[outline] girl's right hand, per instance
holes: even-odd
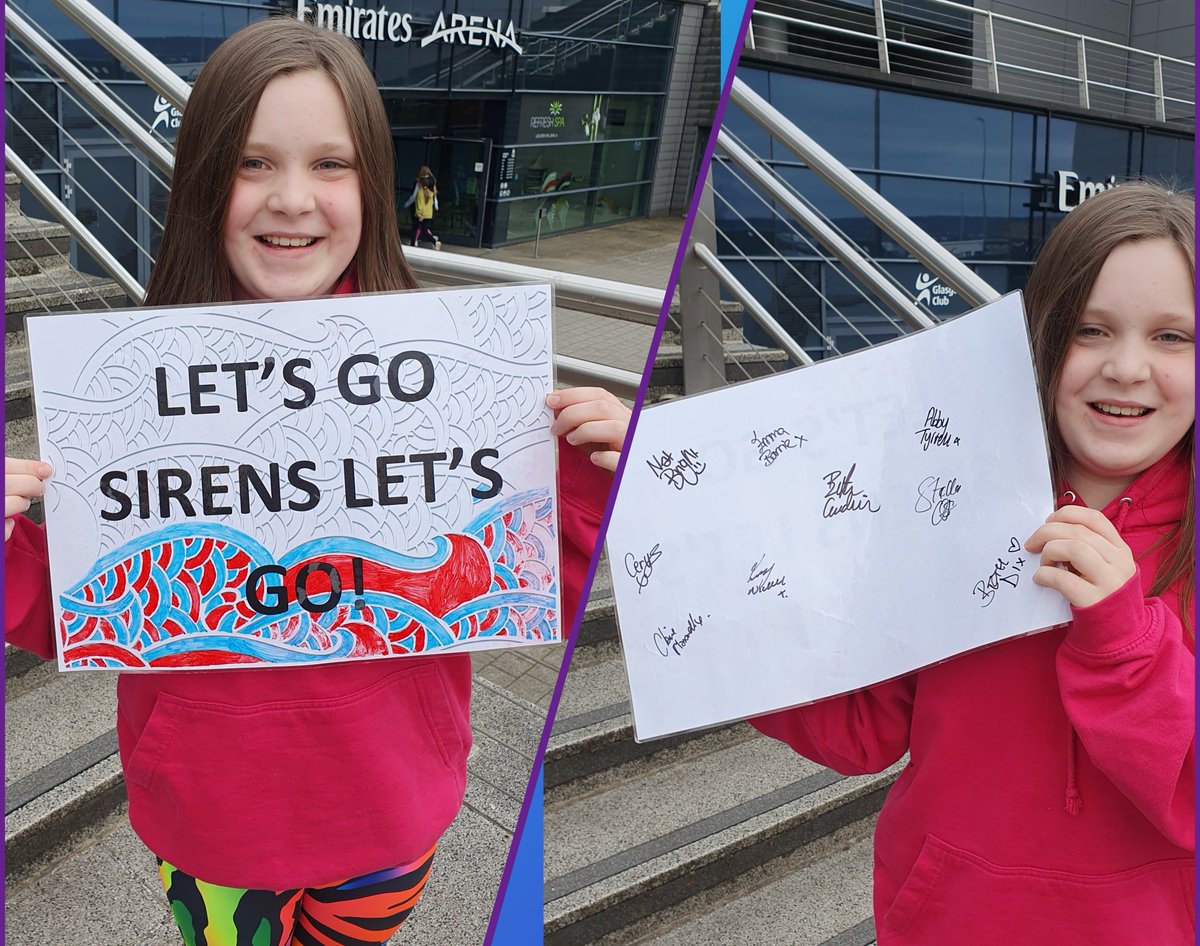
[[[15,515],[26,512],[30,507],[32,498],[43,496],[45,492],[44,480],[50,476],[52,470],[49,464],[41,461],[5,457],[5,541],[10,537],[15,526]]]

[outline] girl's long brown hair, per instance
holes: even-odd
[[[342,96],[356,153],[363,205],[361,238],[354,261],[359,292],[411,289],[418,285],[403,255],[394,202],[395,161],[388,118],[371,72],[355,44],[345,36],[284,16],[274,16],[238,31],[220,45],[201,70],[186,107],[177,140],[173,184],[159,253],[147,289],[145,305],[201,304],[231,301],[234,282],[223,251],[222,234],[224,218],[255,109],[268,82],[277,77],[311,69],[328,75]]]
[[[1062,473],[1067,452],[1057,428],[1054,395],[1086,303],[1102,266],[1113,249],[1125,242],[1166,239],[1178,246],[1185,256],[1195,283],[1195,197],[1144,181],[1128,182],[1088,199],[1057,225],[1039,254],[1024,293],[1042,402],[1049,434],[1052,466],[1056,477]],[[1181,610],[1188,615],[1194,598],[1195,564],[1193,555],[1195,490],[1193,425],[1177,449],[1182,450],[1193,464],[1184,516],[1160,544],[1172,550],[1159,564],[1149,595],[1154,596],[1179,583]],[[1191,632],[1191,619],[1184,620]]]

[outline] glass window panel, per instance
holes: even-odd
[[[83,67],[99,78],[103,79],[117,77],[119,68],[117,60],[68,17],[50,0],[28,0],[20,5],[27,18],[37,23],[83,63]],[[29,66],[25,55],[13,55],[10,46],[5,61],[7,71],[13,75],[43,75]],[[94,4],[101,13],[111,18],[113,14],[113,0],[98,0]]]
[[[119,26],[166,64],[177,67],[189,66],[192,79],[202,64],[225,38],[250,22],[250,12],[246,7],[204,3],[172,2],[165,0],[122,0],[117,7],[116,19]],[[122,78],[134,78],[133,74],[122,69]]]
[[[5,82],[6,119],[5,124],[5,142],[35,171],[55,168],[60,146],[57,122],[57,94],[55,86],[48,82]]]
[[[590,226],[644,215],[649,193],[649,184],[633,184],[585,190],[568,185],[548,191],[542,195],[494,202],[494,237],[497,244],[534,238],[540,232],[542,236],[556,235]]]
[[[880,229],[814,173],[806,168],[791,166],[777,167],[781,176],[821,214],[843,233],[843,235],[869,255],[879,256],[884,238]],[[781,231],[781,240],[799,247],[799,240],[786,225]],[[878,175],[859,175],[869,187],[879,189]]]
[[[898,317],[892,314],[852,277],[847,278],[845,271],[840,265],[823,264],[823,291],[826,301],[822,308],[824,332],[832,339],[833,345],[828,354],[845,353],[895,338],[906,331]]]
[[[961,260],[1026,258],[1030,240],[1030,209],[1026,204],[1038,193],[1027,189],[968,182],[927,180],[884,176],[882,195]],[[885,240],[882,255],[893,258],[908,257],[908,252],[891,240]]]
[[[1190,189],[1194,186],[1194,139],[1165,135],[1147,131],[1145,135],[1142,163],[1142,175],[1147,178],[1171,184],[1175,186]]]
[[[875,141],[876,90],[869,88],[777,73],[770,77],[770,101],[790,120],[843,163],[855,168],[872,168],[876,166]],[[777,145],[771,156],[777,159],[794,160],[794,155]]]
[[[880,169],[918,174],[1027,182],[1029,176],[1023,164],[1014,168],[1014,145],[1028,142],[1027,116],[1004,109],[881,90],[879,97],[880,121]]]
[[[1081,179],[1102,181],[1113,175],[1118,181],[1131,177],[1135,172],[1132,133],[1130,129],[1055,117],[1051,117],[1049,133],[1049,172],[1051,176],[1058,170],[1074,171]]]
[[[757,123],[750,118],[733,102],[729,100],[724,114],[722,128],[727,130],[754,154],[766,158],[771,158],[772,139],[769,134]],[[765,71],[754,69],[738,68],[737,73],[738,79],[744,82],[754,91],[770,101],[769,85],[771,76]],[[786,103],[772,103],[782,110]]]
[[[821,263],[793,262],[790,266],[777,261],[761,260],[731,260],[726,262],[732,273],[790,336],[815,358],[821,358],[825,351],[825,343],[821,333],[821,301],[818,294]],[[744,313],[740,319],[745,339],[752,344],[775,348],[776,344],[751,315]]]

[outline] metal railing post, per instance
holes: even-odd
[[[1154,56],[1154,76],[1156,103],[1156,116],[1159,122],[1166,122],[1166,114],[1163,73],[1162,70],[1162,56]]]
[[[1086,56],[1086,37],[1080,35],[1078,39],[1077,50],[1080,104],[1084,109],[1088,109],[1090,100]]]
[[[690,394],[721,387],[726,384],[722,313],[719,308],[720,284],[716,275],[693,251],[685,253],[679,280],[680,329],[683,365],[684,393]],[[715,247],[714,202],[710,175],[705,183],[691,234],[691,242]]]
[[[874,15],[878,47],[878,54],[880,70],[885,74],[890,74],[890,60],[887,42],[886,23],[884,15],[883,0],[874,0]]]
[[[989,71],[989,83],[991,91],[999,93],[998,65],[994,29],[994,19],[990,9],[986,14],[986,33],[985,37]]]

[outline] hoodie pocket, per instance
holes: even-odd
[[[1058,946],[1142,946],[1146,943],[1191,944],[1194,934],[1190,900],[1192,859],[1158,861],[1116,873],[1093,874],[997,865],[929,834],[912,869],[883,919],[888,936],[880,935],[880,943],[921,944],[971,943],[975,946],[1039,946],[1043,944]]]
[[[145,727],[127,761],[131,817],[165,831],[181,822],[203,837],[205,846],[229,860],[243,859],[249,836],[289,839],[300,854],[363,837],[435,838],[455,814],[464,789],[466,744],[440,673],[433,663],[399,669],[363,689],[329,698],[277,701],[247,706],[188,700],[170,693],[160,693]]]

